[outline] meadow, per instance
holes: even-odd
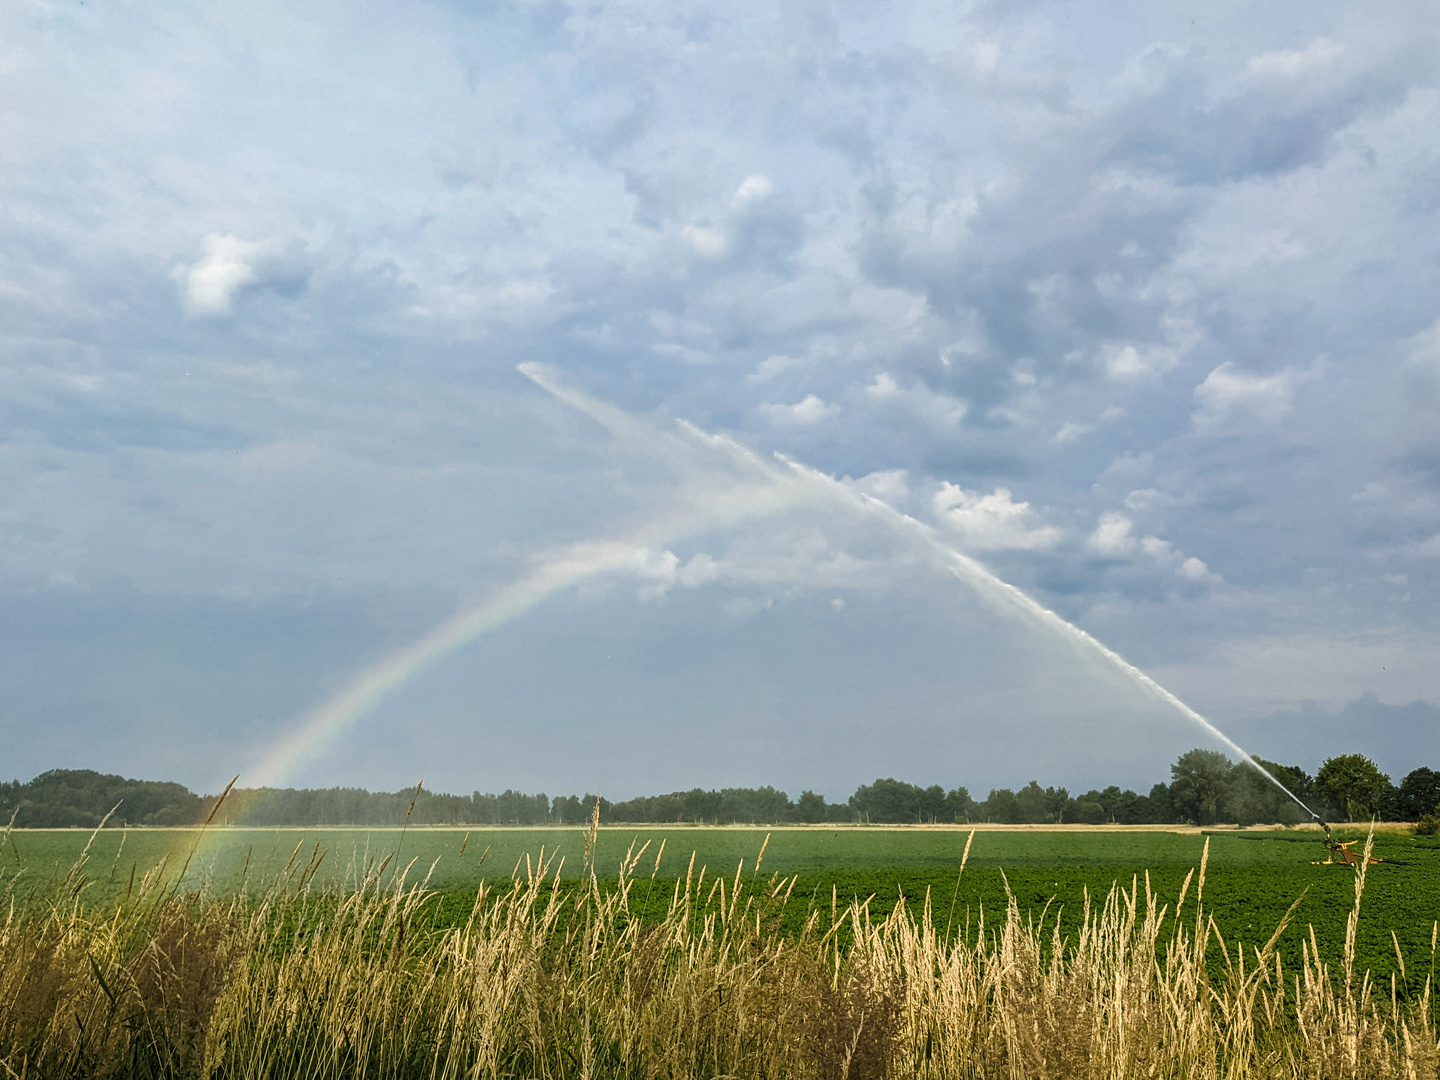
[[[8,1075],[860,1077],[907,1076],[1436,1076],[1432,987],[1440,897],[1440,844],[1397,831],[1375,836],[1375,853],[1404,862],[1354,870],[1310,865],[1324,850],[1309,831],[1024,829],[882,828],[615,828],[600,829],[368,830],[109,830],[91,835],[66,831],[13,832],[0,885],[12,901],[0,934],[0,1061]]]

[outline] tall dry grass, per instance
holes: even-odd
[[[82,864],[44,906],[11,903],[0,929],[0,1070],[7,1077],[558,1077],[1044,1078],[1436,1077],[1437,1053],[1428,978],[1409,1000],[1354,968],[1355,929],[1365,886],[1360,872],[1340,968],[1326,966],[1311,932],[1300,971],[1285,971],[1275,950],[1284,922],[1264,947],[1244,949],[1223,940],[1203,907],[1204,862],[1171,907],[1139,879],[1088,906],[1073,936],[1062,937],[1053,919],[1024,916],[1016,904],[951,936],[926,907],[917,919],[903,905],[879,921],[863,905],[813,910],[799,935],[778,930],[794,882],[744,871],[717,880],[691,867],[659,921],[638,918],[632,900],[650,862],[643,850],[628,857],[617,883],[604,885],[591,873],[575,888],[543,859],[503,889],[481,886],[462,925],[439,924],[433,894],[384,863],[362,872],[343,893],[314,886],[318,850],[255,898],[180,895],[155,876],[109,913],[86,907]]]

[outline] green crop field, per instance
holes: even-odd
[[[149,829],[7,834],[0,888],[10,907],[0,926],[0,1061],[15,1075],[358,1075],[379,1061],[375,1075],[842,1075],[855,1059],[874,1077],[901,1062],[916,1075],[1078,1075],[1102,1061],[1104,1075],[1320,1076],[1313,1063],[1352,1062],[1344,1075],[1435,1076],[1434,962],[1440,842],[1391,830],[1375,838],[1385,862],[1368,868],[1357,935],[1346,945],[1359,875],[1346,865],[1312,865],[1325,852],[1314,831],[1027,828],[978,830],[962,875],[966,829],[912,827],[612,828],[601,830],[590,857],[599,888],[581,877],[588,837],[575,828],[476,830]],[[1297,896],[1299,916],[1270,953],[1259,950]],[[1202,909],[1192,875],[1209,842]],[[1304,947],[1313,926],[1318,954]]]
[[[635,867],[637,908],[658,913],[668,903],[676,878],[704,871],[709,879],[755,874],[755,860],[769,835],[760,874],[796,877],[786,921],[799,925],[809,907],[869,899],[872,914],[883,917],[903,898],[917,912],[928,896],[939,924],[974,925],[983,909],[992,921],[1003,913],[1008,888],[1024,911],[1048,911],[1065,925],[1080,916],[1086,897],[1103,897],[1113,883],[1149,878],[1152,888],[1172,905],[1187,874],[1200,863],[1207,835],[1162,829],[978,829],[964,875],[956,877],[970,830],[926,827],[648,828],[602,827],[593,858],[598,877],[613,881],[627,852],[642,852]],[[408,866],[411,882],[429,877],[438,916],[467,910],[477,882],[524,875],[542,859],[572,880],[584,865],[584,832],[574,827],[495,829],[210,829],[104,830],[90,850],[88,897],[95,902],[114,901],[149,871],[175,875],[188,863],[186,884],[228,895],[248,882],[253,892],[320,859],[315,882],[342,886],[382,859]],[[1354,896],[1354,873],[1344,867],[1311,865],[1325,854],[1316,832],[1299,830],[1253,831],[1212,831],[1204,900],[1225,940],[1262,945],[1294,900],[1304,898],[1280,951],[1287,963],[1298,959],[1300,933],[1313,924],[1326,954],[1338,955]],[[1429,970],[1433,926],[1440,917],[1440,840],[1386,831],[1375,836],[1376,854],[1402,863],[1370,868],[1357,946],[1361,963],[1383,979],[1397,968],[1396,943],[1410,968]],[[91,834],[77,830],[16,831],[5,855],[0,886],[20,897],[48,894],[78,857]]]

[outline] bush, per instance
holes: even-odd
[[[1420,817],[1414,828],[1415,834],[1429,836],[1440,833],[1440,808]]]

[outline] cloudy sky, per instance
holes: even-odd
[[[91,767],[214,789],[233,773],[287,783],[635,793],[761,782],[841,796],[879,774],[952,785],[1152,783],[1205,734],[976,577],[956,576],[953,548],[1121,652],[1258,754],[1311,768],[1335,752],[1367,752],[1394,776],[1440,760],[1440,50],[1432,4],[675,3],[202,3],[15,0],[0,13],[0,773],[24,779],[51,767]]]

